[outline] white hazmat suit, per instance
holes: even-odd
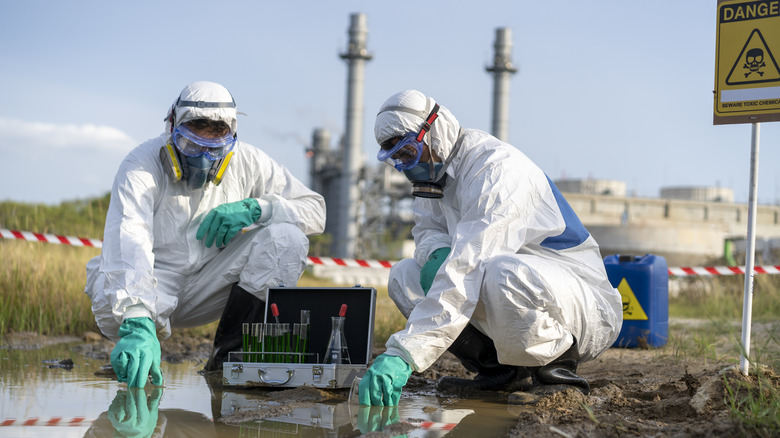
[[[124,319],[147,316],[154,320],[160,339],[170,337],[171,327],[193,327],[219,319],[234,283],[264,301],[268,286],[295,285],[306,265],[309,235],[322,233],[325,223],[325,205],[322,197],[305,186],[286,169],[258,148],[239,140],[219,185],[211,183],[200,189],[190,189],[184,181],[172,182],[162,164],[160,150],[171,141],[171,130],[180,124],[198,118],[226,121],[234,133],[236,128],[236,108],[178,107],[175,102],[169,113],[165,133],[138,146],[122,161],[114,181],[104,234],[102,253],[88,262],[86,292],[92,301],[92,308],[101,331],[113,340],[118,340],[117,332]],[[255,197],[263,210],[257,228],[238,235],[224,247],[207,246],[195,236],[203,219],[213,208],[223,204],[239,201]],[[233,99],[223,86],[208,82],[195,82],[184,89],[179,98],[184,101],[229,102]]]
[[[413,203],[415,222],[412,232],[416,246],[413,259],[405,259],[395,264],[390,272],[389,293],[399,309],[408,319],[405,329],[391,336],[386,345],[388,355],[401,357],[416,371],[426,370],[448,348],[469,322],[493,340],[501,364],[527,367],[546,365],[568,350],[576,338],[581,362],[595,358],[616,340],[622,324],[622,306],[620,294],[609,282],[598,246],[551,180],[527,157],[516,148],[482,131],[462,128],[449,110],[442,106],[425,141],[445,163],[450,160],[442,199],[416,198]],[[418,91],[410,90],[392,96],[381,107],[375,123],[375,136],[378,143],[419,130],[435,102]],[[426,297],[420,284],[420,269],[436,249],[450,247],[451,252],[438,271]],[[451,156],[456,144],[460,143],[455,155]]]

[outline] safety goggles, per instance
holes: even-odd
[[[416,166],[419,162],[422,153],[424,136],[431,128],[431,124],[435,121],[438,116],[439,105],[435,104],[432,110],[418,133],[409,132],[402,137],[392,146],[391,139],[385,142],[380,145],[380,150],[377,155],[377,159],[394,167],[399,171],[407,170]],[[406,108],[395,108],[398,110],[406,110]]]
[[[236,142],[236,136],[230,133],[218,138],[208,138],[200,136],[191,131],[186,125],[182,124],[175,129],[172,134],[172,141],[179,151],[184,155],[190,157],[198,157],[203,155],[212,160],[217,160],[226,156],[233,148]]]
[[[417,165],[419,161],[422,152],[423,142],[417,140],[417,133],[410,132],[405,135],[393,145],[388,142],[384,143],[377,155],[377,159],[390,165],[401,171],[409,169]]]

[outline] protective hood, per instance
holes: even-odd
[[[376,119],[374,129],[376,141],[379,145],[392,138],[404,135],[409,132],[418,132],[436,103],[433,99],[416,90],[408,90],[393,95],[382,104]],[[458,137],[460,126],[458,121],[446,107],[440,105],[438,118],[431,125],[430,136],[426,136],[425,142],[444,160],[448,158]],[[397,108],[406,108],[412,112],[407,112]]]
[[[166,116],[166,132],[170,132],[181,124],[194,119],[207,119],[226,122],[234,135],[237,131],[237,111],[234,99],[228,90],[223,86],[214,82],[198,81],[187,85],[181,92],[179,96],[172,104]]]

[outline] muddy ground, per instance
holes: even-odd
[[[738,388],[737,382],[748,380],[756,381],[755,375],[746,377],[737,372],[733,353],[727,353],[729,340],[710,347],[721,351],[689,358],[690,351],[671,343],[660,349],[610,349],[597,359],[580,365],[580,374],[589,380],[592,389],[588,396],[571,390],[538,399],[535,404],[508,408],[517,415],[517,424],[507,436],[562,437],[624,437],[641,436],[664,437],[700,437],[777,436],[778,431],[758,431],[746,428],[737,419],[731,418],[725,399],[727,395],[726,381],[732,388]],[[276,409],[244,414],[240,417],[217,419],[228,424],[279,415],[278,410],[329,400],[346,399],[347,391],[323,391],[299,388],[272,392],[270,398],[286,401]],[[471,376],[448,352],[424,373],[413,373],[404,392],[404,397],[412,397],[416,394],[436,394],[436,382],[442,376]],[[162,343],[163,360],[171,362],[192,361],[205,363],[211,349],[211,340],[206,338],[175,335]],[[107,361],[114,343],[89,333],[73,351]],[[28,334],[6,337],[5,346],[28,347],[56,341]],[[374,437],[393,436],[411,427],[401,419],[402,424],[366,435]],[[780,387],[780,378],[771,369],[763,368],[763,374],[776,390]],[[442,407],[458,397],[488,398],[486,394],[443,395]],[[508,400],[510,393],[497,394],[500,400]]]

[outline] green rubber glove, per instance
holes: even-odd
[[[371,432],[380,432],[386,427],[401,421],[398,412],[398,407],[394,406],[390,407],[366,406],[361,406],[358,408],[357,423],[359,429],[362,434],[367,434]]]
[[[406,384],[412,372],[411,366],[399,357],[384,354],[380,354],[374,361],[361,380],[359,386],[359,401],[361,405],[384,406],[396,406],[398,405],[403,386]]]
[[[150,437],[154,433],[158,419],[158,407],[163,392],[161,387],[155,387],[148,400],[144,388],[133,388],[126,391],[119,391],[109,407],[107,416],[118,436],[128,438]]]
[[[215,243],[217,247],[224,246],[243,228],[252,224],[260,218],[262,210],[257,200],[253,198],[248,198],[241,201],[231,203],[227,203],[217,206],[208,213],[201,224],[195,236],[199,241],[205,237],[204,241],[207,247],[211,247]]]
[[[151,318],[144,317],[126,319],[120,327],[118,333],[121,339],[116,344],[110,356],[111,363],[119,382],[127,382],[127,387],[144,387],[150,375],[152,379],[152,385],[163,385],[163,376],[160,369],[161,353],[160,344],[156,335],[155,325]]]
[[[436,250],[431,254],[428,260],[422,268],[420,275],[420,281],[423,291],[426,296],[431,286],[437,272],[451,251],[451,248],[445,247]]]

